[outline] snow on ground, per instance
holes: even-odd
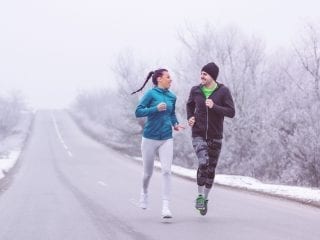
[[[291,186],[270,184],[266,184],[256,179],[249,177],[234,175],[227,175],[217,174],[215,178],[215,183],[221,185],[225,186],[229,186],[241,189],[268,194],[269,195],[276,196],[297,201],[299,202],[306,203],[316,206],[320,207],[320,189],[316,188],[311,188]],[[196,174],[196,169],[188,169],[178,166],[173,165],[172,170],[173,174],[190,179],[195,180]],[[155,168],[161,168],[161,165],[159,161],[155,161]],[[134,160],[142,162],[141,157],[135,157]]]
[[[0,179],[1,177],[1,173],[3,178],[5,173],[6,173],[13,167],[17,160],[20,154],[20,151],[16,150],[14,150],[9,153],[5,155],[1,156],[0,157],[0,170],[3,170],[0,173]]]
[[[0,179],[5,177],[5,175],[14,165],[18,159],[20,155],[21,150],[23,147],[27,137],[29,133],[30,125],[33,117],[33,113],[23,113],[21,120],[17,126],[12,130],[12,134],[1,141],[0,142]]]

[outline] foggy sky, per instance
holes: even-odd
[[[162,66],[167,66],[173,63],[178,44],[176,36],[177,30],[183,28],[186,22],[195,26],[200,26],[207,22],[223,26],[231,24],[239,26],[245,33],[256,35],[264,39],[269,49],[290,45],[290,41],[299,30],[302,22],[319,20],[318,10],[320,5],[317,0],[263,0],[259,1],[249,0],[242,1],[232,0],[219,1],[201,0],[191,2],[167,0],[158,1],[142,0],[130,1],[119,0],[115,1],[99,0],[10,0],[11,1],[0,1],[0,93],[14,89],[21,90],[31,105],[38,108],[62,107],[69,104],[80,89],[111,87],[115,85],[110,67],[119,53],[126,49],[131,49],[141,58],[151,62],[156,62]]]

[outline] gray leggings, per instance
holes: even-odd
[[[155,140],[144,138],[142,138],[141,149],[143,161],[143,167],[144,171],[143,176],[143,182],[142,184],[144,193],[147,193],[150,180],[153,172],[154,162],[157,151],[158,151],[161,164],[162,174],[162,200],[170,200],[171,184],[171,168],[173,157],[173,139],[163,140]]]

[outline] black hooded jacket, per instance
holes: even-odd
[[[193,115],[195,118],[195,123],[192,129],[192,137],[202,137],[206,139],[223,139],[223,126],[224,116],[232,118],[235,116],[235,109],[233,100],[230,92],[228,88],[222,84],[218,83],[217,89],[207,98],[212,100],[215,103],[211,109],[205,105],[206,98],[201,89],[202,85],[192,87],[188,101],[186,105],[187,109],[187,118],[190,119]]]

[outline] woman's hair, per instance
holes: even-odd
[[[157,69],[157,70],[149,72],[145,81],[141,88],[131,93],[132,94],[134,94],[142,90],[145,86],[151,77],[152,75],[152,80],[153,84],[157,86],[158,84],[157,79],[158,77],[162,77],[163,73],[164,72],[169,70],[166,69]]]

